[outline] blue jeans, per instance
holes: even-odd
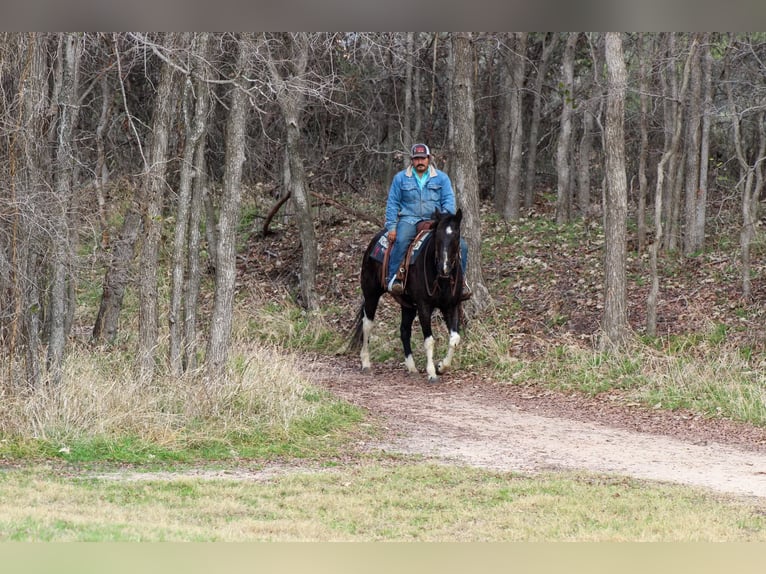
[[[399,219],[396,230],[396,238],[389,257],[388,273],[386,279],[386,285],[388,285],[393,276],[397,273],[399,267],[403,264],[403,260],[409,245],[416,236],[416,225]],[[461,245],[461,265],[464,277],[466,271],[468,252],[467,242],[461,237],[460,241]]]

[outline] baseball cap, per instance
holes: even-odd
[[[410,157],[412,158],[419,157],[430,157],[430,151],[427,145],[420,143],[412,145]]]

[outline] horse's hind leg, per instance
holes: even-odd
[[[418,373],[412,353],[411,340],[412,326],[417,311],[413,308],[403,306],[401,313],[400,335],[403,347],[405,359],[405,366],[410,373]]]
[[[369,344],[370,336],[373,326],[376,312],[380,296],[379,294],[375,296],[371,295],[365,297],[363,306],[362,327],[362,344],[360,352],[360,356],[363,372],[368,372],[371,367],[371,363],[369,349]]]

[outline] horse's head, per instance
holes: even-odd
[[[458,209],[456,214],[434,212],[432,218],[436,222],[433,230],[434,236],[435,254],[437,270],[440,277],[445,277],[449,276],[459,263],[460,245],[460,227],[462,219],[462,210]]]

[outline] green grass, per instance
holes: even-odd
[[[463,468],[382,461],[316,471],[289,471],[260,480],[245,477],[203,478],[197,475],[135,475],[119,478],[113,473],[71,468],[62,473],[41,467],[0,472],[0,541],[495,541],[766,541],[766,519],[760,505],[718,498],[692,490],[595,475],[545,474],[533,477]],[[258,467],[248,471],[257,477]]]

